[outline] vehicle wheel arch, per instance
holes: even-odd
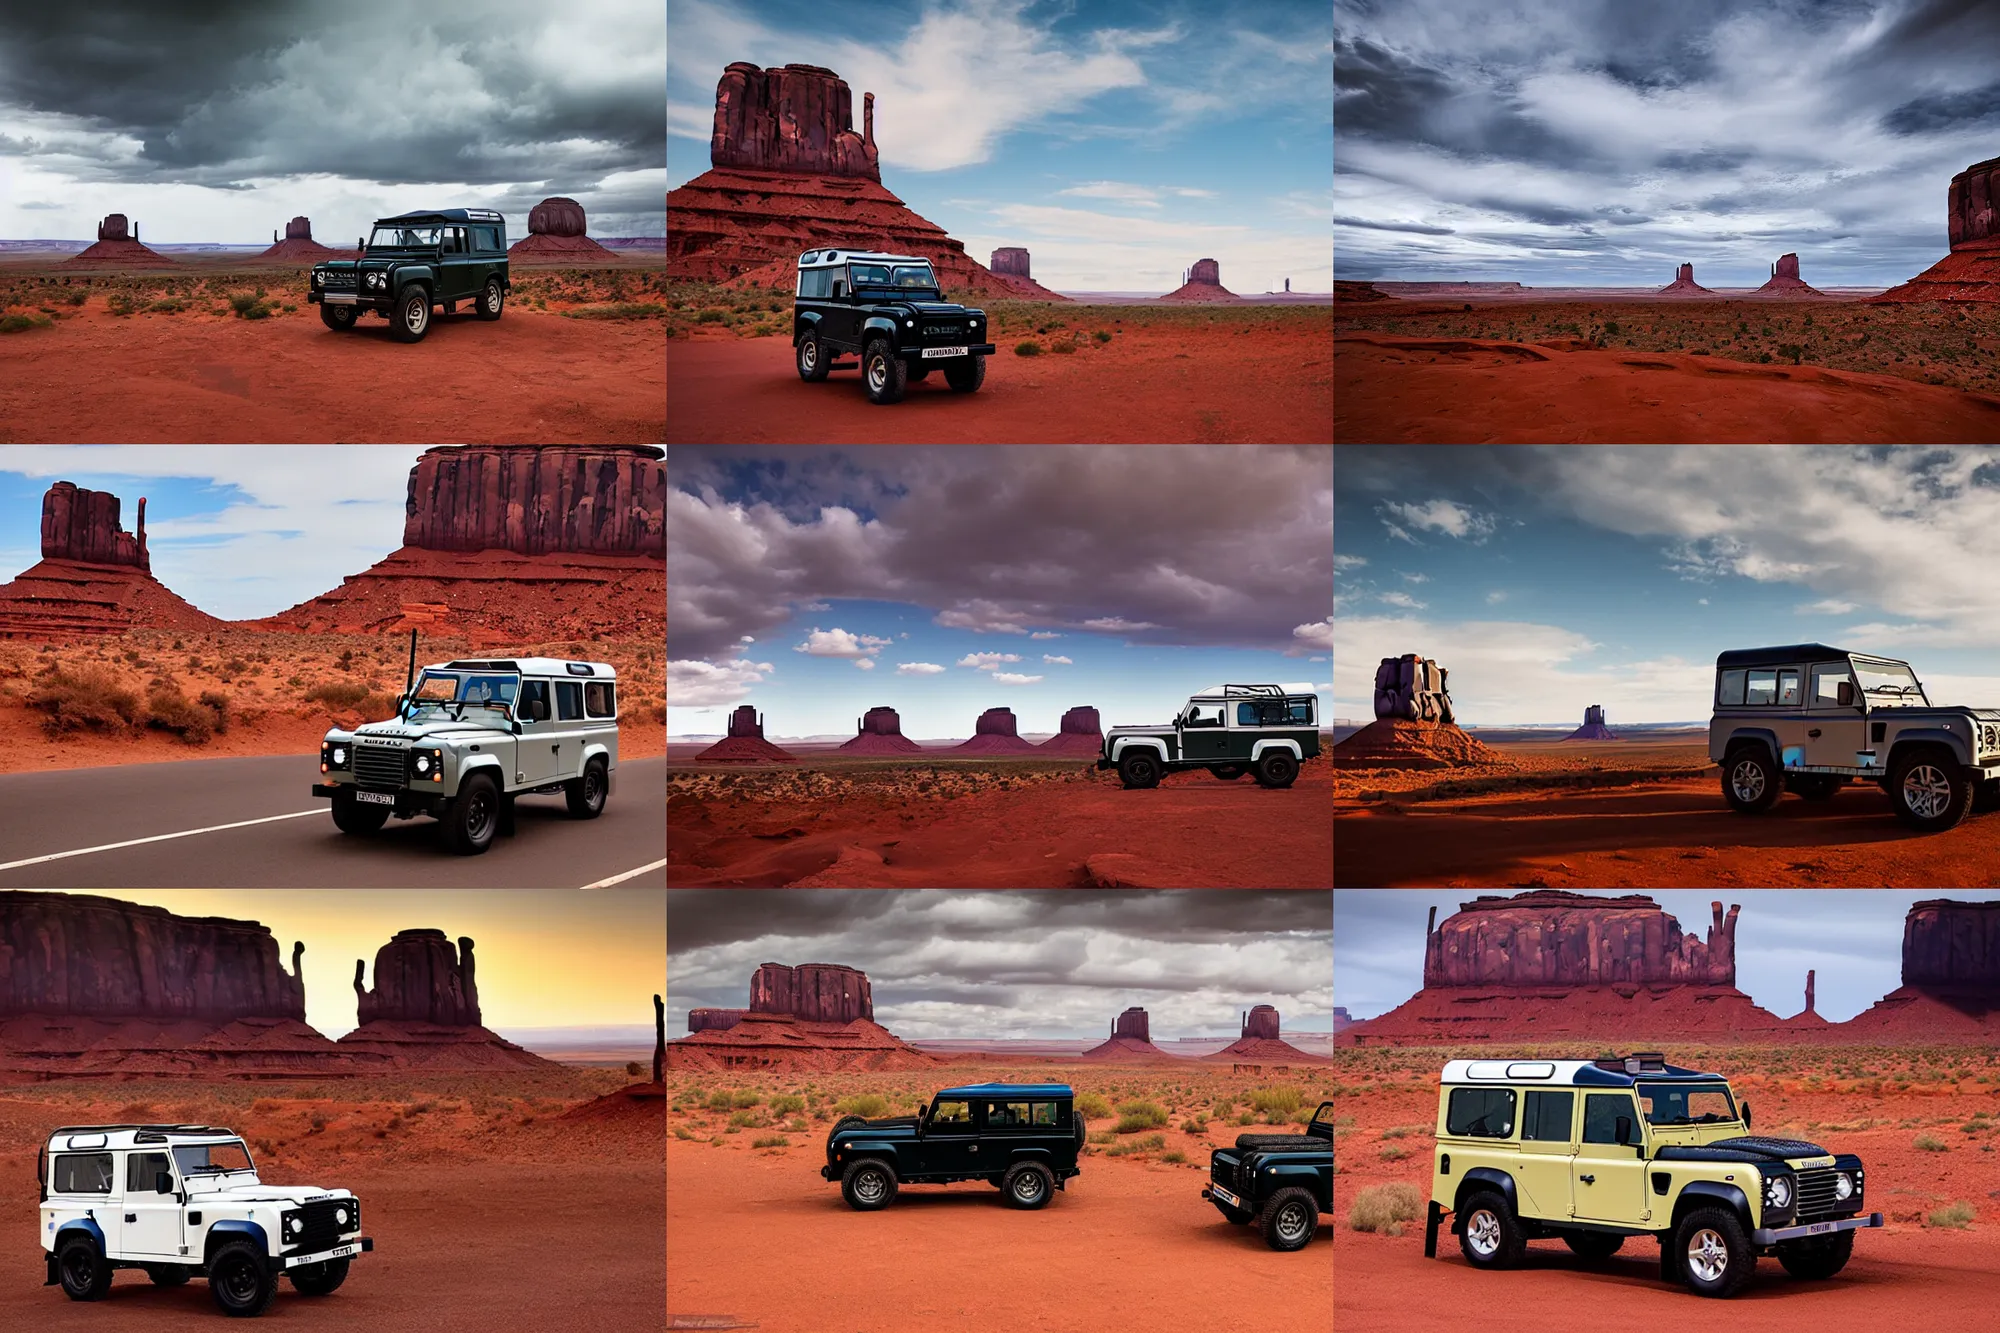
[[[1747,745],[1759,745],[1765,750],[1769,761],[1782,775],[1781,750],[1775,731],[1765,728],[1738,728],[1731,731],[1723,746],[1723,762],[1726,766],[1730,757],[1735,751]]]
[[[1669,1229],[1677,1230],[1688,1213],[1700,1208],[1725,1207],[1735,1213],[1747,1232],[1753,1229],[1753,1218],[1747,1194],[1737,1186],[1723,1182],[1697,1180],[1684,1185],[1675,1199]]]
[[[1129,747],[1142,747],[1152,749],[1158,752],[1162,765],[1170,762],[1165,741],[1155,737],[1120,737],[1114,743],[1111,755],[1112,762],[1116,763]]]
[[[1294,761],[1302,763],[1304,759],[1303,749],[1298,741],[1288,738],[1266,738],[1253,742],[1250,762],[1254,766],[1267,750],[1275,748],[1290,750]]]
[[[93,1218],[79,1218],[62,1223],[52,1239],[50,1253],[58,1252],[71,1238],[80,1236],[88,1238],[95,1246],[101,1259],[107,1254],[106,1242],[100,1226]]]
[[[818,331],[823,321],[823,316],[818,312],[795,312],[792,342],[795,347],[807,331]]]
[[[225,1244],[235,1240],[249,1241],[258,1247],[268,1259],[270,1252],[267,1233],[261,1224],[243,1219],[224,1219],[211,1224],[204,1239],[203,1262],[205,1266],[213,1258],[215,1251]]]
[[[1952,733],[1941,729],[1921,729],[1901,733],[1892,746],[1884,764],[1885,771],[1892,771],[1904,756],[1920,748],[1933,748],[1943,750],[1952,763],[1960,767],[1971,767],[1970,756],[1961,748],[1965,743]]]
[[[1454,1194],[1452,1231],[1456,1234],[1462,1233],[1464,1226],[1463,1206],[1469,1195],[1489,1190],[1499,1193],[1518,1217],[1519,1207],[1517,1188],[1514,1179],[1509,1173],[1495,1168],[1480,1167],[1470,1169],[1461,1177]]]

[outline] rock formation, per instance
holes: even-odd
[[[282,240],[274,233],[274,243],[257,257],[261,260],[313,264],[324,260],[355,257],[357,252],[353,250],[337,250],[317,243],[312,237],[309,219],[303,216],[293,217],[285,228]]]
[[[551,197],[542,201],[529,212],[528,235],[509,248],[510,260],[534,263],[593,263],[616,262],[618,255],[587,236],[584,208],[576,201],[566,197]]]
[[[1102,753],[1103,734],[1099,713],[1095,707],[1077,706],[1069,709],[1063,714],[1058,733],[1034,748],[1046,754],[1094,757]]]
[[[1082,1058],[1094,1061],[1137,1061],[1172,1058],[1151,1043],[1148,1014],[1142,1007],[1129,1007],[1112,1021],[1109,1039],[1083,1052]]]
[[[990,267],[995,274],[1017,276],[1023,278],[1031,278],[1030,254],[1026,248],[1004,247],[992,251]]]
[[[1455,719],[1448,688],[1448,669],[1417,653],[1380,659],[1375,679],[1374,711],[1376,718],[1399,718],[1413,721],[1453,723]]]
[[[1184,281],[1181,287],[1159,298],[1164,301],[1191,302],[1218,301],[1235,301],[1243,299],[1224,288],[1220,282],[1218,262],[1210,257],[1196,261],[1184,274]]]
[[[1605,726],[1605,713],[1602,705],[1587,705],[1583,725],[1563,740],[1614,740],[1619,738]]]
[[[2000,157],[1974,164],[1953,177],[1947,189],[1948,255],[1914,278],[1870,299],[1879,302],[1948,301],[2000,301]]]
[[[1901,986],[1847,1023],[1836,1025],[1836,1033],[1859,1041],[1974,1042],[1990,1045],[2000,1036],[2000,901],[1963,901],[1935,899],[1916,902],[1907,911],[1903,937]]]
[[[652,446],[440,446],[424,452],[410,472],[403,544],[436,551],[506,550],[533,555],[555,552],[664,556],[665,475],[662,450]]]
[[[857,735],[837,748],[841,751],[859,754],[888,754],[921,752],[922,747],[902,734],[897,710],[887,706],[877,706],[869,709],[857,722]]]
[[[140,243],[137,225],[128,223],[127,215],[115,213],[107,216],[97,228],[97,242],[60,263],[66,267],[116,268],[144,268],[173,266],[176,261],[162,255]]]
[[[1010,708],[1001,707],[986,709],[977,720],[974,738],[949,749],[946,753],[991,754],[1002,753],[1034,753],[1037,747],[1018,736],[1015,716]]]
[[[1336,303],[1381,301],[1397,299],[1389,294],[1381,291],[1373,282],[1361,281],[1337,280],[1334,285],[1334,299]]]
[[[1947,224],[1949,244],[1953,250],[2000,237],[2000,158],[1993,158],[1972,165],[1953,177],[1947,191]]]
[[[789,1015],[811,1022],[841,1023],[873,1019],[872,994],[867,974],[843,965],[814,963],[791,966],[769,962],[758,967],[752,978],[750,1012]]]
[[[1280,1017],[1276,1007],[1260,1003],[1242,1015],[1239,1039],[1223,1050],[1202,1058],[1212,1062],[1298,1063],[1313,1064],[1328,1062],[1323,1058],[1302,1051],[1280,1038]]]
[[[1111,1035],[1115,1037],[1126,1037],[1145,1042],[1150,1042],[1149,1021],[1146,1011],[1140,1007],[1131,1007],[1122,1012],[1113,1022]]]
[[[872,94],[864,96],[864,133],[856,136],[851,129],[851,92],[834,72],[806,64],[766,70],[743,61],[727,66],[718,84],[709,170],[669,193],[668,274],[748,288],[794,290],[798,254],[821,245],[858,246],[929,258],[948,296],[979,295],[1065,300],[1025,277],[995,274],[966,255],[962,244],[905,206],[902,200],[882,186],[872,128]]]
[[[552,1063],[483,1028],[471,937],[458,937],[456,950],[442,929],[418,928],[399,931],[374,956],[374,988],[365,988],[365,963],[357,959],[354,978],[358,1026],[339,1040],[341,1048],[380,1054],[399,1068],[502,1071],[554,1067]]]
[[[1815,1001],[1815,970],[1807,970],[1803,1010],[1785,1021],[1786,1027],[1823,1033],[1831,1026],[1825,1018],[1817,1013]]]
[[[749,1011],[745,1009],[731,1009],[702,1007],[689,1009],[687,1022],[689,1033],[712,1030],[724,1030],[736,1026]]]
[[[1511,768],[1514,762],[1452,723],[1411,721],[1397,718],[1380,718],[1333,745],[1330,757],[1337,768],[1435,769],[1492,765]]]
[[[749,1009],[690,1009],[688,1035],[667,1044],[666,1066],[676,1069],[778,1068],[787,1070],[896,1069],[928,1068],[939,1061],[903,1041],[873,1021],[872,994],[866,974],[844,965],[813,963],[792,966],[766,962],[753,973]]]
[[[1256,1005],[1242,1018],[1240,1036],[1277,1040],[1280,1035],[1280,1024],[1278,1011],[1271,1005]]]
[[[1656,294],[1662,296],[1705,296],[1714,294],[1709,290],[1696,284],[1693,277],[1693,264],[1684,263],[1679,266],[1675,280],[1667,286],[1659,290]]]
[[[122,530],[119,497],[59,481],[44,494],[41,518],[42,560],[0,588],[0,638],[58,638],[97,633],[121,633],[134,627],[185,630],[222,629],[224,623],[197,610],[152,578],[144,527],[145,499],[138,501],[137,534]]]
[[[67,481],[58,481],[44,495],[41,519],[41,557],[103,565],[127,566],[150,572],[150,562],[145,540],[145,497],[138,499],[135,534],[122,530],[119,498],[113,494],[82,489]]]
[[[1332,1011],[1333,1021],[1333,1031],[1337,1033],[1346,1027],[1352,1025],[1353,1020],[1348,1009],[1342,1006],[1335,1006]]]
[[[797,762],[794,755],[764,738],[763,717],[753,706],[746,704],[736,708],[731,715],[727,733],[723,739],[708,747],[695,756],[695,761],[756,763],[765,762]]]
[[[1773,264],[1770,279],[1751,296],[1758,297],[1776,296],[1791,299],[1834,299],[1806,284],[1800,277],[1799,258],[1794,252],[1782,256]]]

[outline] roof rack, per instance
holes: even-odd
[[[1625,1056],[1594,1060],[1591,1064],[1596,1068],[1633,1075],[1650,1072],[1662,1072],[1668,1067],[1663,1052],[1640,1052]]]
[[[68,1134],[121,1132],[129,1130],[152,1135],[181,1134],[234,1134],[233,1130],[221,1127],[186,1124],[143,1124],[125,1123],[117,1124],[83,1125],[61,1126],[49,1131],[49,1138]]]

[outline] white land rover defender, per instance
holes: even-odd
[[[59,1285],[73,1301],[102,1300],[110,1291],[114,1269],[142,1269],[156,1285],[171,1287],[205,1276],[216,1304],[229,1316],[255,1317],[269,1308],[282,1275],[304,1296],[327,1296],[343,1284],[353,1257],[374,1250],[372,1239],[361,1235],[361,1204],[349,1191],[262,1184],[243,1140],[228,1129],[205,1126],[124,1124],[57,1128],[37,1155],[41,1232],[49,1285]]]
[[[346,834],[368,834],[380,830],[391,815],[402,820],[426,813],[439,820],[450,848],[465,855],[485,852],[497,832],[512,832],[513,800],[522,795],[561,792],[575,818],[596,818],[608,798],[618,755],[617,672],[606,663],[539,658],[457,660],[425,667],[399,700],[395,719],[326,732],[319,765],[326,781],[312,785],[312,795],[331,799],[334,823]]]

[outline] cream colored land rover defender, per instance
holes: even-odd
[[[1839,1272],[1851,1254],[1855,1230],[1883,1226],[1882,1213],[1863,1214],[1865,1186],[1862,1160],[1802,1141],[1750,1136],[1750,1106],[1738,1103],[1723,1076],[1670,1065],[1656,1052],[1593,1061],[1516,1059],[1452,1060],[1443,1068],[1439,1092],[1432,1191],[1424,1253],[1435,1258],[1439,1226],[1448,1218],[1467,1262],[1483,1269],[1515,1266],[1531,1240],[1559,1239],[1585,1261],[1603,1261],[1634,1236],[1658,1242],[1662,1280],[1685,1280],[1698,1295],[1731,1296],[1751,1278],[1759,1255],[1774,1255],[1793,1278],[1826,1279]]]

